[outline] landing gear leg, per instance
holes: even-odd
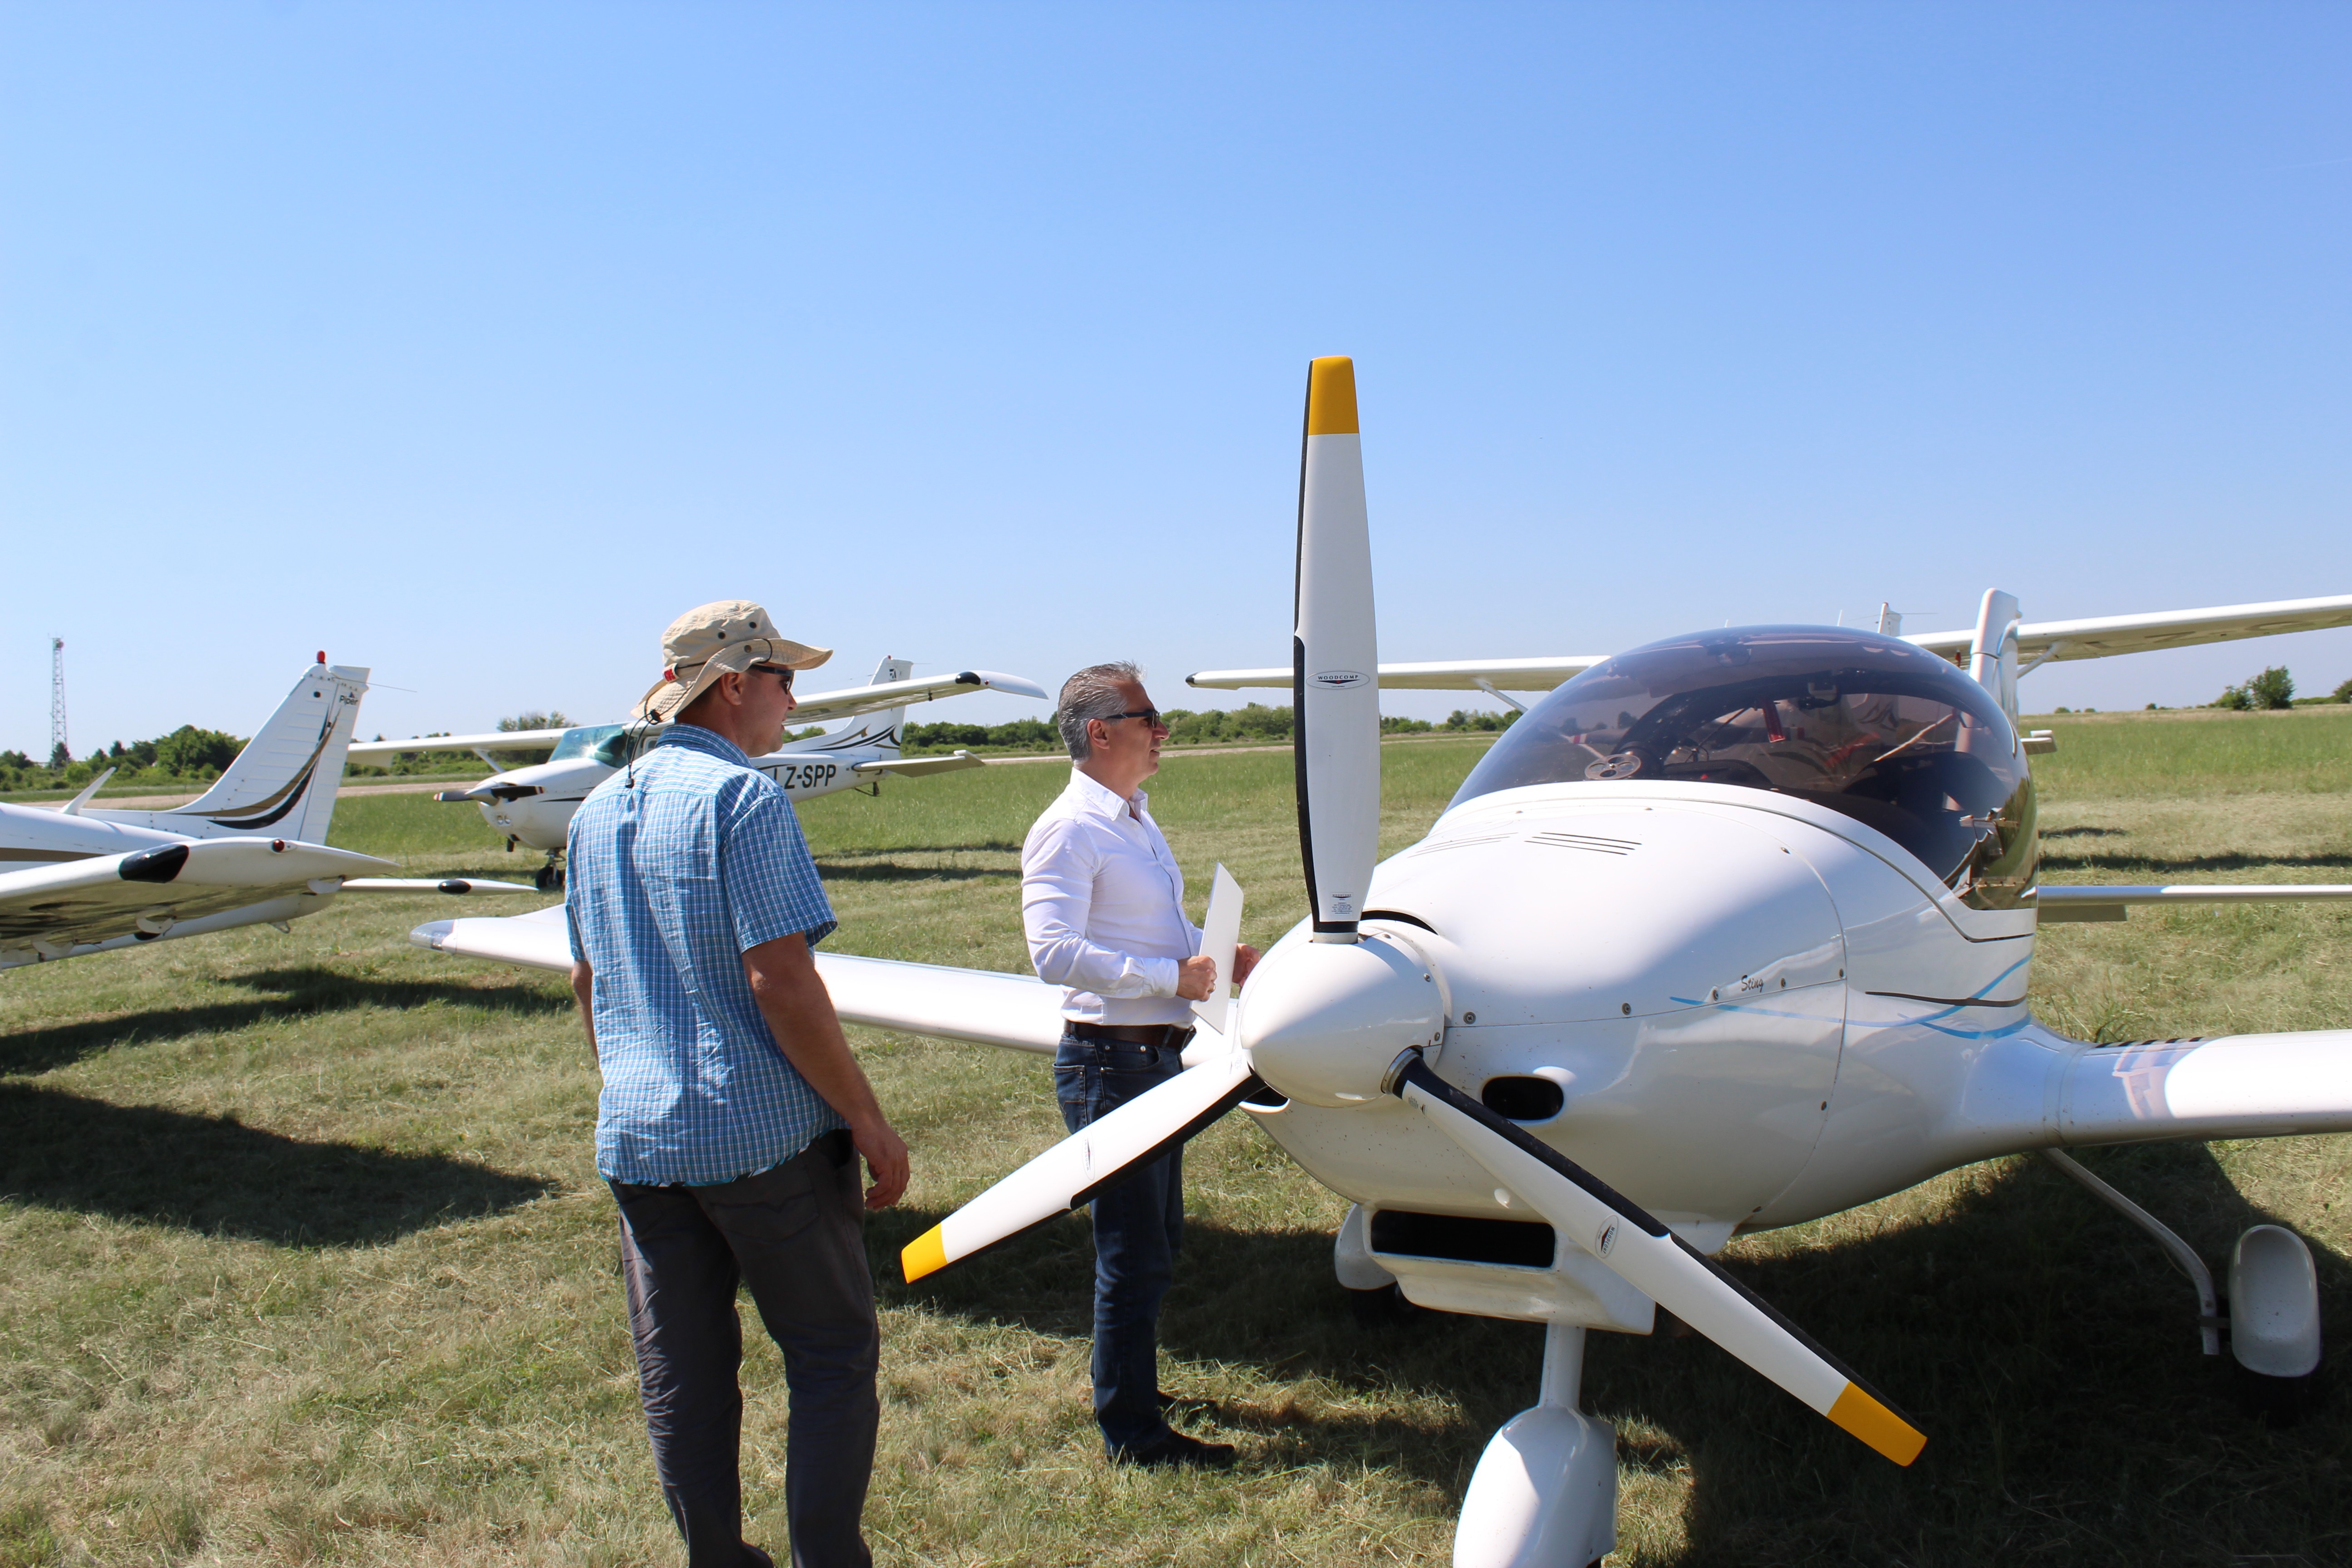
[[[1478,1461],[1462,1506],[1454,1548],[1454,1568],[1558,1568],[1561,1565],[1593,1564],[1613,1549],[1616,1473],[1613,1427],[1578,1410],[1586,1329],[1553,1323],[1547,1325],[1541,1394],[1537,1406],[1519,1414],[1496,1433]]]
[[[2132,1201],[2060,1149],[2045,1148],[2042,1152],[2045,1158],[2154,1237],[2180,1269],[2189,1276],[2199,1294],[2200,1325],[2203,1354],[2217,1357],[2221,1352],[2220,1329],[2222,1324],[2211,1274],[2205,1263],[2183,1239]]]
[[[547,860],[534,876],[534,888],[542,892],[559,890],[564,887],[564,872],[559,862],[562,851],[548,851]]]

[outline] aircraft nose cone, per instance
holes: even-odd
[[[1276,947],[1250,980],[1239,1025],[1239,1037],[1260,1077],[1288,1098],[1335,1109],[1378,1098],[1382,1074],[1405,1047],[1432,1044],[1444,1026],[1441,989],[1428,966],[1410,952],[1374,934],[1354,943],[1294,942]]]

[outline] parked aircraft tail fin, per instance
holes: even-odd
[[[858,715],[825,735],[786,743],[781,750],[818,750],[829,752],[852,747],[877,747],[895,753],[899,750],[908,707],[904,705]],[[911,679],[913,665],[911,660],[886,657],[877,666],[868,685],[875,686]]]
[[[280,707],[245,746],[218,780],[195,801],[170,811],[102,814],[201,838],[256,835],[323,844],[330,829],[338,788],[370,671],[363,668],[327,666],[322,653],[320,662],[303,674]]]

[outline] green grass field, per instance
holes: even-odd
[[[404,936],[448,900],[351,899],[280,935],[264,927],[0,976],[0,1563],[672,1563],[683,1561],[650,1477],[623,1314],[609,1200],[592,1171],[594,1074],[560,981],[419,952]],[[2192,1295],[2154,1247],[2038,1161],[1968,1167],[1858,1212],[1734,1244],[1730,1266],[1910,1410],[1932,1439],[1911,1470],[1888,1467],[1699,1340],[1594,1335],[1586,1402],[1619,1428],[1622,1541],[1612,1564],[2352,1562],[2352,1390],[2304,1425],[2276,1431],[2237,1414],[2220,1367],[2197,1354]],[[1216,1479],[1115,1473],[1099,1460],[1085,1401],[1088,1245],[1075,1217],[910,1289],[896,1281],[898,1246],[1060,1133],[1040,1059],[852,1031],[917,1160],[909,1199],[869,1231],[885,1318],[885,1426],[867,1527],[887,1564],[1445,1563],[1455,1505],[1486,1436],[1533,1396],[1541,1335],[1530,1326],[1432,1315],[1378,1331],[1357,1327],[1329,1271],[1329,1234],[1343,1207],[1234,1118],[1187,1152],[1192,1228],[1164,1327],[1167,1384],[1211,1402],[1192,1428],[1241,1445],[1242,1468]],[[2060,717],[2061,752],[2040,761],[2052,880],[2352,880],[2352,713]],[[2034,993],[2053,1026],[2102,1037],[2352,1025],[2352,910],[2313,905],[2174,912],[2045,932]],[[852,952],[1018,970],[1017,842],[1064,773],[1045,764],[997,768],[814,803],[804,816]],[[2293,1225],[2318,1249],[2331,1332],[2352,1335],[2352,1235],[2338,1215],[2352,1140],[2307,1139],[2095,1153],[2088,1162],[2218,1258],[2256,1216]],[[1176,756],[1153,797],[1201,899],[1219,858],[1252,890],[1246,936],[1263,944],[1300,912],[1287,755]],[[345,801],[334,837],[427,873],[527,871],[467,810],[406,795]],[[756,1338],[746,1364],[745,1476],[754,1539],[781,1545],[782,1400],[778,1357]],[[1385,848],[1425,829],[1485,742],[1446,739],[1385,747]]]

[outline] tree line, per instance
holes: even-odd
[[[1272,706],[1254,702],[1234,710],[1167,710],[1161,714],[1170,730],[1170,743],[1179,745],[1286,744],[1294,739],[1294,710],[1290,705]],[[901,733],[906,754],[918,755],[975,748],[1045,752],[1062,750],[1058,730],[1048,721],[1026,719],[996,725],[945,722],[908,725]],[[1381,721],[1383,734],[1500,731],[1517,719],[1516,711],[1499,714],[1456,710],[1442,722],[1384,716]]]

